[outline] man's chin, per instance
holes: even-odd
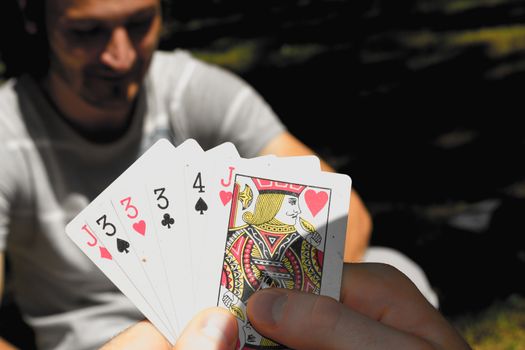
[[[98,108],[105,109],[121,110],[128,109],[132,106],[133,102],[133,100],[123,99],[116,99],[112,98],[114,99],[100,99],[96,100],[91,103],[94,106]]]

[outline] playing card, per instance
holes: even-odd
[[[265,171],[273,167],[282,170],[286,168],[289,172],[310,171],[319,171],[320,167],[318,158],[314,156],[306,156],[282,158],[270,155],[247,159],[240,158],[237,153],[232,151],[234,147],[231,143],[227,143],[206,152],[207,158],[206,162],[209,176],[207,198],[209,212],[206,230],[205,250],[207,258],[202,261],[204,265],[198,274],[206,276],[217,276],[221,269],[224,251],[224,241],[223,232],[218,232],[218,227],[225,227],[229,213],[229,205],[231,200],[232,192],[224,189],[231,182],[234,167],[239,166],[249,167],[255,171]],[[217,297],[216,290],[217,286],[216,277],[199,280],[198,297],[202,308],[213,306],[217,304]],[[220,194],[211,198],[210,194]]]
[[[257,334],[246,318],[246,301],[257,289],[272,287],[295,289],[338,298],[339,293],[351,182],[347,175],[320,172],[320,160],[315,156],[281,157],[270,155],[248,159],[241,158],[232,143],[226,143],[204,152],[195,140],[187,140],[175,149],[167,140],[161,140],[154,145],[104,191],[67,226],[68,234],[99,268],[109,277],[173,344],[184,327],[199,310],[218,305],[231,311],[238,319],[241,348],[271,348],[279,345]]]
[[[139,290],[134,283],[114,261],[113,256],[101,242],[90,225],[84,220],[83,216],[79,215],[66,226],[66,232],[68,236],[88,257],[132,302],[172,344],[175,344],[175,336],[167,323],[160,314],[152,306],[150,302]]]
[[[272,161],[271,165],[282,171],[286,170],[288,172],[297,172],[302,173],[303,171],[314,172],[320,172],[320,159],[316,156],[311,155],[309,156],[280,157],[277,157]]]
[[[200,276],[199,272],[200,262],[204,256],[202,248],[204,240],[204,230],[209,208],[207,202],[207,172],[205,168],[205,152],[199,147],[184,153],[184,167],[183,165],[184,176],[183,180],[184,184],[183,192],[185,196],[185,211],[188,223],[187,230],[187,234],[190,239],[190,259],[192,276]],[[198,293],[198,288],[199,278],[191,278],[191,287],[194,293]],[[194,309],[199,309],[199,297],[195,295],[194,302]]]
[[[170,143],[155,143],[155,152],[142,157],[112,184],[105,192],[121,224],[138,255],[139,261],[147,275],[155,292],[172,327],[178,333],[180,328],[172,298],[166,270],[162,258],[161,250],[149,205],[147,180],[151,172],[152,167],[158,167],[173,154],[169,150],[173,148]]]
[[[110,253],[117,264],[133,283],[137,290],[141,293],[169,327],[175,336],[179,333],[178,324],[173,324],[168,315],[168,312],[162,304],[162,297],[158,290],[164,287],[161,283],[160,287],[157,282],[155,275],[150,273],[151,269],[149,265],[150,261],[140,246],[141,242],[135,239],[126,231],[114,209],[110,202],[104,202],[99,205],[93,207],[85,213],[86,220],[97,236]]]
[[[99,237],[122,270],[145,297],[147,301],[170,329],[171,339],[175,338],[181,330],[176,316],[170,293],[166,271],[162,262],[155,230],[151,230],[152,225],[146,205],[146,192],[147,188],[143,180],[145,176],[144,172],[157,164],[162,164],[164,159],[169,159],[170,153],[174,148],[168,141],[164,140],[158,142],[147,151],[93,201],[81,214],[89,219],[93,231],[102,230]]]
[[[231,193],[231,199],[226,206],[229,210],[227,228],[224,236],[225,252],[220,290],[217,296],[219,306],[226,307],[237,316],[240,329],[239,335],[242,346],[258,347],[264,344],[271,347],[273,342],[256,335],[247,319],[245,308],[248,297],[261,287],[262,280],[268,286],[300,290],[329,296],[338,299],[342,269],[344,240],[346,232],[346,217],[348,212],[351,181],[348,176],[333,173],[287,174],[274,167],[262,170],[239,164],[230,167],[229,182],[220,182],[223,188],[216,193],[216,198],[223,202],[224,193]]]
[[[182,327],[190,320],[195,311],[195,301],[193,280],[194,272],[190,239],[192,238],[189,229],[185,190],[185,162],[189,155],[203,151],[194,140],[187,140],[176,149],[172,149],[167,159],[169,160],[148,175],[146,182],[149,206],[156,231],[162,257],[167,274],[169,288],[179,323]]]

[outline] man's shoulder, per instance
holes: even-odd
[[[7,103],[11,103],[12,104],[15,100],[16,102],[16,96],[15,85],[17,81],[14,77],[0,84],[0,103],[2,106]]]
[[[20,93],[18,87],[21,83],[21,79],[16,79],[12,78],[3,83],[0,87],[0,134],[5,141],[6,136],[12,136],[17,133],[17,130],[20,130],[21,125],[19,96],[17,95]]]
[[[182,62],[190,60],[196,60],[188,50],[180,49],[175,49],[173,50],[158,50],[154,52],[153,59],[153,63],[161,63],[159,64],[170,62],[170,64],[177,61]]]
[[[184,67],[189,64],[193,64],[198,61],[187,50],[177,49],[172,51],[156,51],[153,56],[151,65],[150,70],[150,74],[154,77],[162,77],[164,78],[179,75],[184,71]]]
[[[21,114],[21,105],[18,94],[20,93],[19,87],[20,79],[11,79],[0,85],[0,157],[4,171],[0,171],[0,187],[3,187],[3,195],[12,193],[15,184],[22,178],[21,165],[24,161],[22,153],[18,152],[28,139],[26,130],[24,124],[24,119]]]
[[[191,80],[191,84],[207,89],[214,88],[214,82],[218,83],[219,90],[224,90],[226,84],[238,83],[238,79],[234,74],[223,68],[215,64],[205,61],[193,56],[189,51],[181,49],[177,49],[172,51],[158,51],[154,54],[150,70],[150,77],[156,85],[165,85],[167,81],[175,82],[180,81],[185,82]]]

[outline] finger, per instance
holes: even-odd
[[[459,334],[426,299],[408,277],[393,267],[385,264],[371,263],[363,263],[359,264],[345,264],[343,275],[341,293],[341,302],[356,311],[372,319],[404,332],[418,336],[450,349],[467,348],[469,347]]]
[[[224,309],[216,308],[210,308],[199,313],[187,326],[177,341],[174,349],[179,350],[201,349],[220,350],[233,350],[237,342],[238,329],[237,328],[237,323],[234,316]]]
[[[414,349],[434,349],[431,345],[424,340],[384,325],[360,314],[331,298],[290,290],[273,288],[262,290],[254,294],[249,300],[247,310],[250,321],[257,331],[277,342],[298,350],[321,349],[380,349],[391,348]]]
[[[414,309],[427,311],[433,308],[421,294],[410,280],[402,273],[393,267],[389,265],[377,263],[362,263],[358,264],[345,264],[343,272],[341,291],[341,302],[355,310],[371,318],[385,322],[388,322],[389,317],[395,316],[396,313],[411,314]]]

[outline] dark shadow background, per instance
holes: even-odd
[[[520,160],[525,150],[525,137],[520,121],[525,65],[525,1],[387,1],[346,1],[312,0],[288,1],[201,1],[174,4],[169,12],[173,19],[161,48],[187,47],[202,57],[233,69],[258,89],[292,132],[318,152],[340,171],[350,175],[373,215],[375,225],[372,243],[396,248],[407,254],[424,268],[440,297],[442,311],[449,317],[478,311],[511,294],[524,292],[525,284],[520,281],[524,271],[525,247],[524,225],[521,219],[525,208],[525,168]]]
[[[187,48],[203,59],[220,64],[238,73],[263,95],[291,131],[341,172],[349,174],[372,214],[375,225],[371,244],[392,247],[404,252],[423,267],[439,295],[442,313],[451,318],[480,311],[512,294],[525,294],[523,279],[525,260],[525,167],[522,161],[525,149],[525,137],[521,120],[525,69],[525,1],[453,0],[278,0],[181,0],[166,2],[166,27],[161,49]],[[2,29],[2,56],[5,61],[17,39]]]

